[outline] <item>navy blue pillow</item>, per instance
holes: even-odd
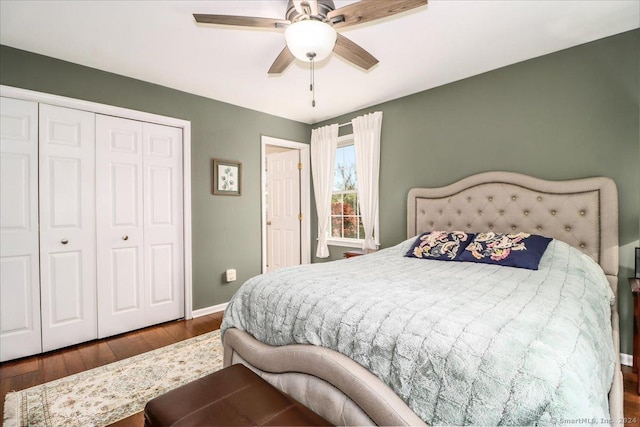
[[[404,256],[423,259],[442,260],[455,260],[460,253],[471,241],[474,235],[459,231],[435,231],[423,233],[418,236],[411,248]]]
[[[537,270],[539,265],[540,260],[548,245],[552,239],[545,237],[521,232],[512,234],[504,234],[489,232],[475,235],[473,241],[465,248],[457,259],[459,261],[466,261],[492,264]]]

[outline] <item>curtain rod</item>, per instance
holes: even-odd
[[[350,122],[346,122],[348,123],[338,124],[340,125],[337,127],[342,127],[353,124]]]

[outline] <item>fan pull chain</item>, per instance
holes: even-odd
[[[314,73],[315,69],[314,60],[316,54],[312,52],[307,53],[307,55],[310,61],[310,90],[312,93],[312,107],[315,107],[316,104],[315,99],[315,88]]]

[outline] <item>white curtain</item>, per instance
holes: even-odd
[[[383,112],[375,112],[370,114],[358,117],[352,120],[356,161],[356,166],[358,197],[365,236],[363,250],[376,250],[379,244],[378,229],[379,176],[380,162],[380,141]]]
[[[320,258],[327,258],[329,255],[329,250],[327,244],[327,240],[330,230],[331,203],[334,180],[335,158],[337,146],[339,128],[337,124],[333,124],[312,130],[311,141],[311,153],[312,175],[316,205],[318,222],[318,242],[316,256]]]

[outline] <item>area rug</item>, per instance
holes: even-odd
[[[4,410],[4,426],[44,426],[48,427],[69,426],[104,426],[120,420],[141,411],[149,400],[172,389],[220,369],[223,361],[223,354],[219,331],[215,331],[126,359],[20,391],[6,394]]]

